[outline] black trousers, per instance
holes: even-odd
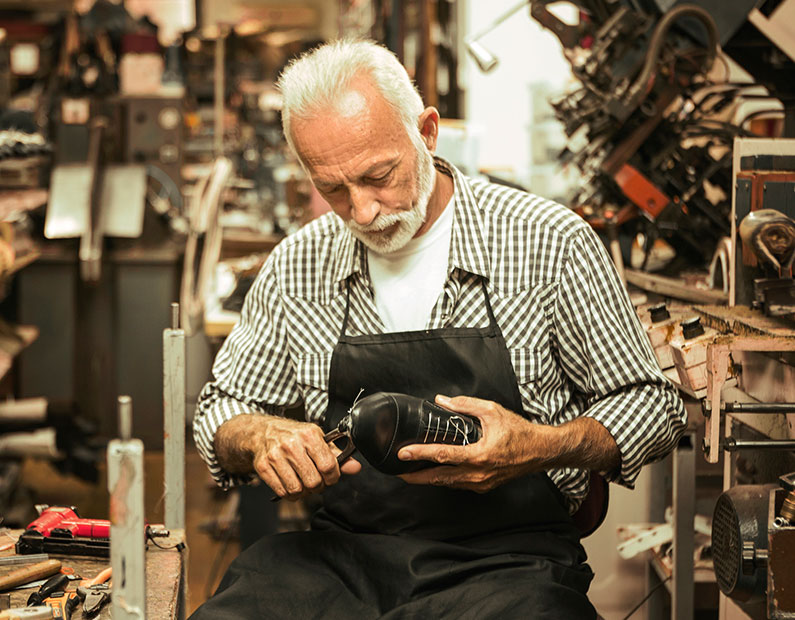
[[[501,539],[469,541],[461,545],[409,537],[351,533],[342,531],[311,531],[266,536],[244,551],[231,565],[214,596],[194,613],[190,620],[290,619],[432,619],[591,619],[597,616],[586,595],[593,574],[585,562],[583,549],[548,532],[531,533],[537,553],[510,553]]]

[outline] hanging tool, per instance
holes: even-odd
[[[58,572],[61,568],[61,562],[58,560],[51,559],[36,564],[15,570],[8,574],[0,577],[0,590],[5,590],[43,578],[48,577]]]

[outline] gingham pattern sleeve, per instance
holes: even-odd
[[[619,471],[607,472],[608,479],[632,488],[643,464],[663,457],[671,450],[686,427],[686,415],[677,391],[662,374],[625,289],[618,277],[603,245],[590,227],[582,227],[571,239],[558,282],[553,324],[560,360],[566,374],[586,399],[584,415],[601,422],[615,440],[622,456]]]
[[[214,379],[205,385],[199,397],[193,430],[195,443],[216,482],[224,488],[251,481],[254,476],[243,477],[230,475],[222,469],[216,457],[214,446],[215,433],[224,422],[241,413],[257,413],[282,414],[285,408],[298,403],[300,398],[295,379],[295,372],[289,353],[283,308],[277,291],[277,280],[274,269],[276,254],[272,254],[246,297],[240,320],[224,343],[215,360],[212,371]]]

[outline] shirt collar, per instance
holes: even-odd
[[[489,275],[489,263],[483,241],[482,218],[469,179],[448,161],[438,156],[434,156],[435,165],[454,179],[454,193],[450,204],[454,209],[454,217],[449,262],[451,271],[456,268],[485,277]],[[335,239],[335,266],[334,278],[336,282],[341,282],[355,273],[366,273],[366,249],[362,242],[356,239],[344,223]]]

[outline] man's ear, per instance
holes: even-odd
[[[440,114],[437,109],[433,107],[427,107],[419,117],[418,125],[423,140],[430,152],[434,153],[437,145]]]

